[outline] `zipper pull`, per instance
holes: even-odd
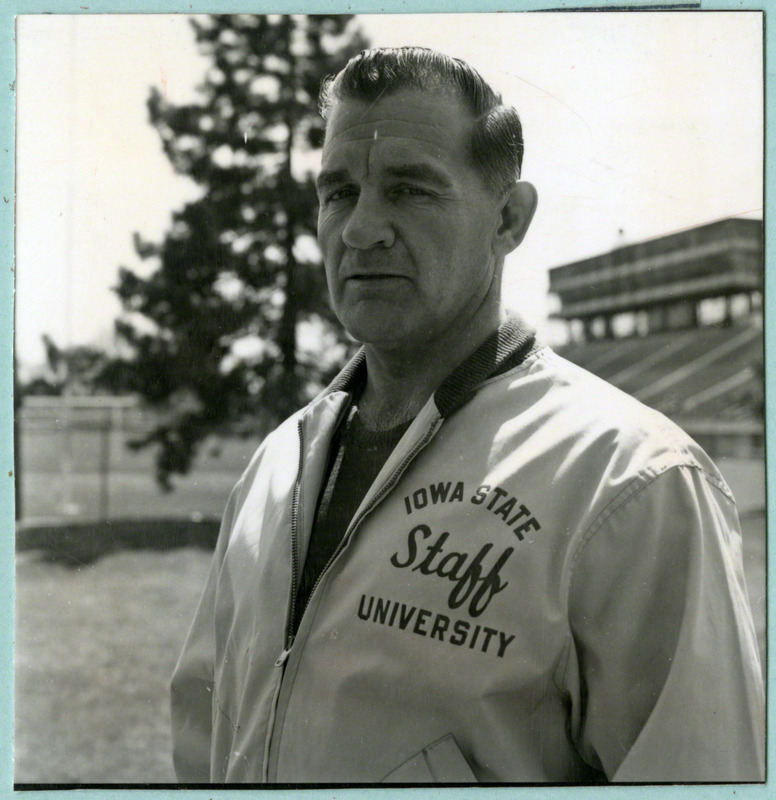
[[[275,663],[275,666],[279,667],[283,665],[287,659],[294,642],[294,636],[290,636],[288,640],[287,644],[285,648],[280,654],[278,658]]]

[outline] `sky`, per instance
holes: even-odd
[[[753,12],[574,13],[366,15],[358,19],[373,45],[424,44],[470,61],[522,116],[526,145],[522,177],[537,186],[540,206],[523,244],[506,260],[504,298],[552,341],[558,334],[558,324],[548,322],[547,269],[626,244],[731,216],[762,218],[763,140],[762,16]],[[171,212],[200,191],[187,179],[174,173],[149,122],[145,103],[153,85],[174,102],[191,102],[208,64],[196,51],[194,34],[184,15],[23,15],[18,18],[17,97],[16,350],[23,369],[43,361],[42,335],[47,332],[59,345],[113,342],[113,323],[121,308],[112,291],[120,264],[147,275],[154,265],[140,262],[132,245],[134,233],[159,241],[168,227]]]

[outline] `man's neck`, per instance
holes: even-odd
[[[491,314],[479,317],[463,330],[451,331],[446,335],[413,347],[386,349],[370,344],[365,345],[367,368],[367,383],[359,403],[359,411],[364,425],[374,430],[387,430],[417,415],[430,396],[455,368],[474,352],[491,333],[497,329],[504,317],[502,310],[498,308]]]

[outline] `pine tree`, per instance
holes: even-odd
[[[158,260],[158,267],[146,278],[122,267],[117,290],[125,311],[116,328],[132,354],[128,360],[137,391],[151,403],[167,409],[154,430],[136,445],[158,444],[157,475],[163,486],[170,487],[170,474],[187,472],[200,441],[210,433],[236,430],[265,432],[314,394],[342,364],[346,350],[331,313],[315,233],[317,206],[312,175],[304,169],[305,154],[322,146],[323,126],[317,110],[317,95],[322,78],[337,71],[366,44],[349,15],[216,15],[192,22],[199,48],[213,61],[199,90],[199,102],[175,106],[153,89],[148,104],[151,121],[160,134],[164,150],[176,171],[196,181],[204,195],[176,212],[162,243],[146,242],[136,235],[135,246],[140,258]]]

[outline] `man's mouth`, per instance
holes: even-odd
[[[386,272],[382,273],[373,273],[356,273],[346,276],[345,280],[370,281],[376,281],[396,279],[403,279],[407,277],[397,273],[390,273]]]

